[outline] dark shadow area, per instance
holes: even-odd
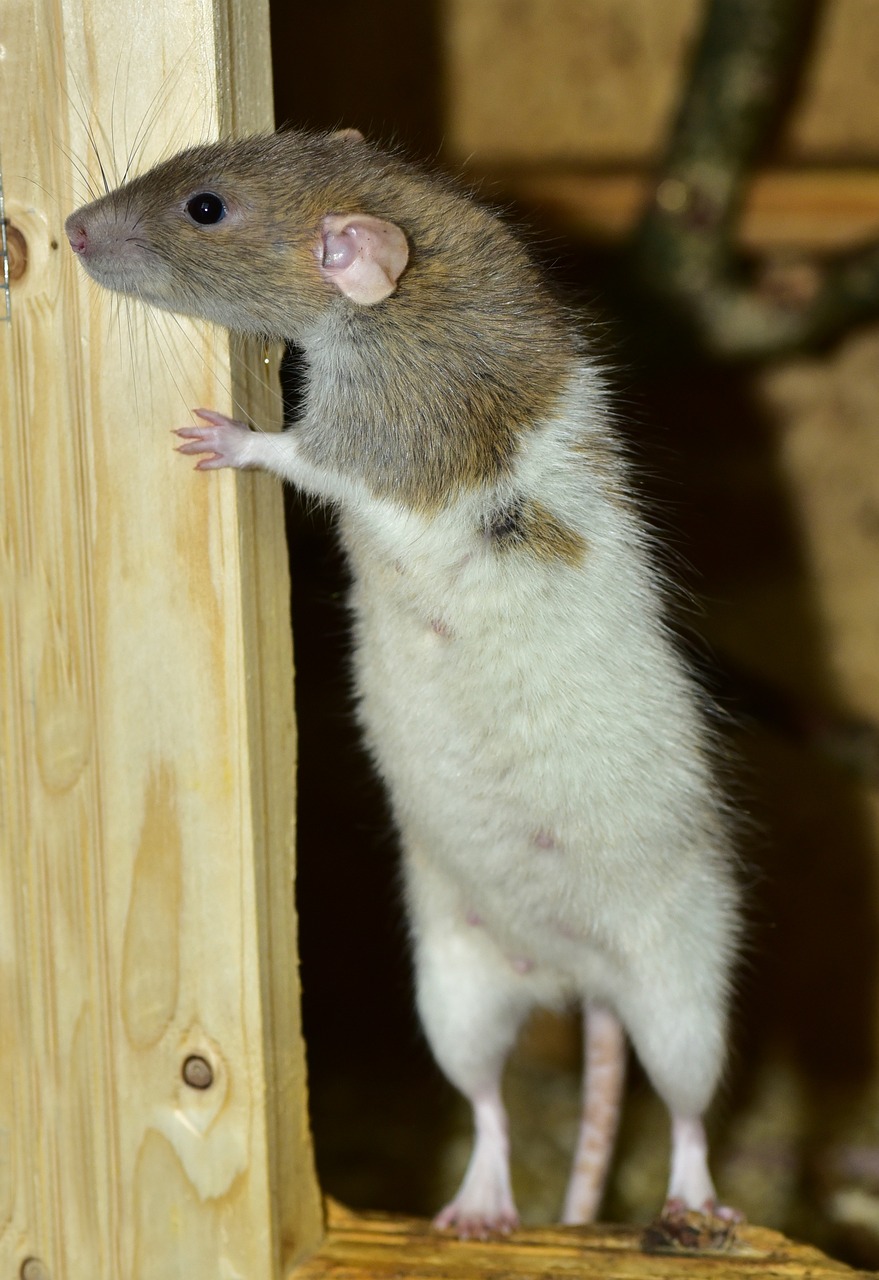
[[[442,137],[440,54],[436,5],[430,0],[408,3],[403,0],[372,0],[367,4],[341,0],[329,10],[320,5],[272,6],[272,37],[276,115],[277,123],[319,129],[356,127],[371,137],[401,144],[408,152],[423,156],[436,154]]]
[[[431,1190],[421,1182],[428,1170],[423,1149],[440,1138],[430,1130],[439,1118],[436,1108],[423,1112],[424,1079],[434,1071],[418,1030],[412,1005],[405,925],[397,885],[397,858],[391,823],[354,726],[349,686],[345,567],[326,516],[305,511],[295,499],[290,503],[288,527],[295,580],[293,616],[296,649],[299,740],[299,854],[297,891],[300,919],[304,1023],[311,1081],[312,1117],[323,1189],[350,1204],[423,1212]]]
[[[553,257],[552,274],[576,297],[601,300],[595,341],[609,355],[642,500],[654,523],[667,532],[672,570],[699,603],[681,611],[680,624],[708,685],[732,720],[731,788],[749,815],[741,840],[751,928],[738,1005],[736,1064],[729,1093],[729,1128],[768,1055],[786,1051],[800,1074],[813,1111],[804,1164],[803,1213],[791,1228],[845,1252],[817,1226],[823,1152],[837,1119],[875,1076],[875,1024],[879,998],[876,856],[859,788],[814,748],[799,702],[844,714],[829,665],[826,635],[806,564],[800,528],[776,453],[775,428],[754,396],[751,371],[710,366],[669,316],[646,303],[621,254],[578,244],[560,252],[565,229],[548,224],[539,208],[518,211]],[[415,1022],[391,820],[357,740],[349,693],[345,570],[327,516],[290,495],[289,512],[300,746],[299,904],[305,1024],[318,1164],[324,1190],[351,1204],[427,1214],[436,1208],[433,1161],[449,1112],[451,1096],[432,1064]],[[374,6],[348,4],[292,14],[278,7],[273,23],[278,119],[307,127],[357,126],[377,137],[399,139],[414,155],[435,155],[442,134],[439,43],[433,6],[383,0]],[[288,391],[295,400],[296,356],[288,367]]]

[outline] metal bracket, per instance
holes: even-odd
[[[10,270],[7,231],[7,222],[5,211],[2,172],[2,163],[0,163],[0,257],[2,257],[2,304],[0,304],[0,322],[11,323],[11,316],[12,308],[11,301]]]

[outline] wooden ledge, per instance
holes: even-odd
[[[464,1241],[433,1231],[425,1221],[375,1213],[353,1213],[332,1201],[327,1201],[327,1236],[318,1251],[290,1273],[290,1280],[460,1280],[494,1280],[582,1278],[586,1280],[703,1280],[738,1280],[745,1277],[770,1277],[774,1280],[827,1280],[868,1276],[831,1259],[814,1248],[793,1243],[779,1233],[760,1227],[742,1226],[737,1233],[737,1251],[711,1254],[645,1254],[639,1247],[639,1228],[622,1226],[523,1228],[511,1237],[489,1242]]]

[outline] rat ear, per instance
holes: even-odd
[[[395,291],[398,281],[408,262],[409,248],[405,235],[395,224],[367,215],[329,215],[323,219],[321,241],[318,248],[321,275],[355,303],[368,306],[382,301]]]
[[[352,127],[346,127],[333,132],[331,136],[336,140],[348,142],[361,142],[365,141],[363,133],[359,129]]]

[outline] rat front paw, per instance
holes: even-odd
[[[646,1229],[642,1236],[641,1245],[646,1252],[676,1252],[729,1251],[734,1247],[736,1238],[735,1225],[743,1220],[743,1215],[734,1209],[711,1202],[705,1204],[701,1210],[688,1209],[682,1201],[672,1199],[667,1202],[661,1213]]]
[[[186,442],[177,448],[178,452],[189,455],[204,454],[209,456],[200,459],[195,468],[202,470],[230,467],[240,469],[249,466],[253,434],[246,424],[229,418],[219,413],[204,409],[197,409],[193,412],[205,425],[180,428],[174,433]]]

